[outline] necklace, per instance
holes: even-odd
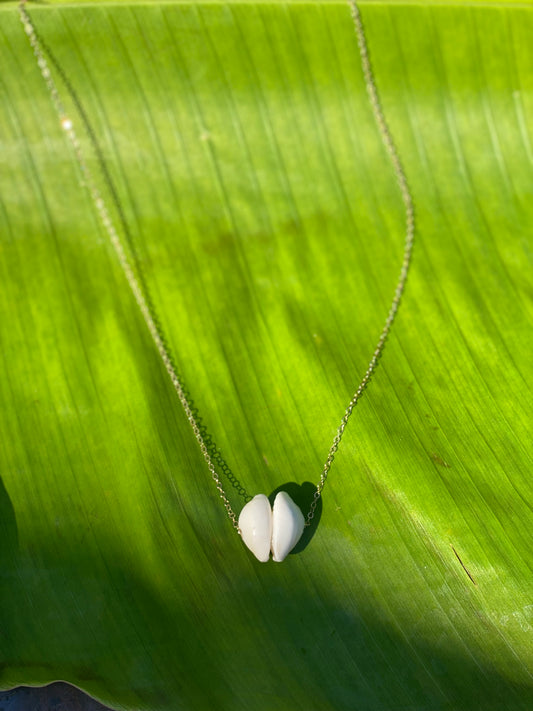
[[[406,230],[402,265],[393,298],[382,330],[364,375],[345,411],[330,448],[306,516],[284,490],[276,495],[272,508],[267,495],[246,496],[247,502],[237,518],[222,483],[217,459],[208,445],[205,429],[200,426],[198,416],[192,407],[190,398],[176,369],[157,322],[142,279],[135,269],[135,255],[129,255],[112,219],[101,192],[86,162],[72,119],[67,115],[50,68],[49,61],[61,78],[75,104],[82,122],[96,151],[108,187],[115,202],[118,200],[86,114],[72,86],[49,48],[39,35],[26,9],[26,0],[20,0],[19,15],[63,130],[69,139],[97,213],[113,246],[122,269],[188,420],[215,485],[232,525],[241,536],[243,541],[260,562],[269,561],[271,551],[275,562],[282,562],[299,541],[306,526],[310,526],[349,418],[373,375],[396,316],[404,290],[411,261],[414,238],[414,211],[412,199],[399,156],[384,117],[371,67],[364,30],[359,10],[355,0],[348,0],[354,25],[368,97],[382,141],[390,158],[405,209]],[[120,207],[119,213],[123,228],[125,223]]]

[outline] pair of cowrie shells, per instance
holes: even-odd
[[[299,541],[302,535],[305,525],[305,519],[300,509],[286,492],[282,491],[276,495],[272,509],[267,495],[261,494],[257,495],[243,507],[239,517],[238,524],[243,542],[260,562],[267,562],[272,551],[272,559],[276,562],[282,562]]]

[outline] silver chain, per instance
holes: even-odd
[[[345,429],[354,408],[361,397],[377,366],[398,310],[405,286],[411,261],[415,228],[413,201],[401,162],[381,107],[370,61],[367,44],[360,12],[355,0],[349,0],[352,18],[354,23],[366,88],[373,113],[383,143],[391,160],[405,209],[406,229],[403,258],[400,274],[386,320],[366,371],[343,416],[330,449],[306,519],[306,525],[310,524],[312,520]]]
[[[238,519],[227,496],[185,389],[175,368],[143,288],[111,217],[101,193],[85,160],[83,152],[72,121],[66,113],[46,58],[45,49],[25,8],[26,0],[19,2],[19,15],[55,108],[60,120],[60,124],[69,139],[88,190],[104,228],[108,235],[129,285],[180,401],[221,499],[234,528],[239,531]],[[404,289],[411,260],[414,237],[414,214],[413,203],[400,160],[381,108],[368,54],[366,41],[360,14],[355,0],[349,0],[359,48],[366,87],[373,112],[384,145],[391,159],[405,208],[406,220],[406,233],[403,259],[400,275],[386,321],[367,369],[341,420],[325,463],[306,518],[306,526],[310,525],[345,429],[354,408],[369,382],[377,366],[397,312]]]
[[[86,185],[100,218],[114,248],[126,278],[174,387],[223,503],[234,528],[239,531],[238,519],[232,508],[212,459],[184,388],[179,378],[141,285],[113,222],[104,200],[83,155],[82,149],[72,122],[65,110],[44,54],[43,48],[31,19],[26,10],[25,5],[26,0],[21,0],[19,7],[19,15],[54,105],[59,117],[61,126],[69,138]]]

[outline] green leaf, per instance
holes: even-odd
[[[281,564],[256,562],[233,531],[188,423],[89,198],[76,160],[60,127],[13,4],[2,6],[0,28],[2,170],[0,174],[0,348],[3,376],[0,380],[0,686],[68,680],[116,708],[265,710],[530,709],[533,703],[532,464],[533,237],[533,11],[530,5],[403,4],[367,3],[361,9],[378,90],[414,196],[417,222],[414,262],[402,305],[378,371],[352,416],[324,491],[321,518],[307,546]],[[402,257],[405,211],[370,108],[348,5],[336,3],[147,3],[31,6],[35,24],[80,97],[112,175],[159,320],[194,404],[235,478],[249,494],[269,493],[285,482],[316,484],[342,414],[365,372],[393,295]],[[225,480],[235,510],[243,497]],[[63,85],[61,98],[80,124]]]

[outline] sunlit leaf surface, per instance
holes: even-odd
[[[320,520],[307,547],[281,564],[256,562],[233,531],[182,410],[96,215],[12,4],[0,9],[0,359],[0,686],[68,680],[118,709],[251,711],[428,709],[531,709],[533,704],[532,464],[533,226],[533,11],[529,5],[404,4],[366,3],[361,9],[380,96],[416,202],[417,242],[407,293],[378,371],[351,419],[326,487]],[[402,257],[405,213],[368,103],[349,8],[341,3],[95,4],[30,7],[36,25],[82,100],[111,172],[160,321],[191,397],[232,474],[249,494],[271,492],[284,483],[316,483],[339,421],[367,366],[391,300]],[[239,511],[243,496],[227,481],[231,502]]]

